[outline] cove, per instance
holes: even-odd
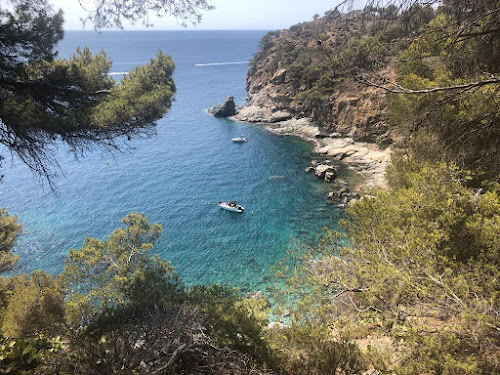
[[[177,91],[171,110],[157,125],[157,135],[147,139],[132,139],[124,152],[111,155],[97,148],[78,159],[62,147],[54,152],[62,170],[54,180],[58,192],[54,193],[17,160],[7,160],[2,171],[5,176],[0,187],[1,206],[18,215],[24,226],[14,250],[21,258],[13,273],[28,272],[42,268],[53,274],[61,272],[68,247],[80,248],[86,236],[104,238],[119,224],[122,216],[131,211],[144,212],[150,221],[163,225],[163,233],[152,252],[171,261],[186,284],[203,283],[223,283],[251,290],[264,289],[270,278],[269,268],[285,256],[287,251],[304,245],[313,246],[322,227],[335,228],[342,213],[325,202],[329,185],[304,172],[311,159],[311,146],[295,138],[275,135],[260,127],[211,117],[204,111],[230,95],[234,96],[237,103],[242,104],[246,98],[245,81],[249,61],[265,31],[124,31],[96,33],[89,32],[68,32],[59,46],[60,56],[67,57],[78,46],[88,45],[93,51],[104,50],[113,61],[112,77],[117,79],[137,65],[145,63],[160,49],[173,56],[177,67],[174,75]],[[246,208],[243,214],[231,213],[220,209],[216,204],[222,200],[236,200]],[[230,139],[242,135],[250,140],[244,144],[233,144]]]

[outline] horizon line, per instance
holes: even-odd
[[[107,31],[111,31],[115,32],[120,31],[258,31],[279,30],[277,29],[150,29],[147,28],[143,29],[106,29],[102,30],[88,29],[64,29],[64,31],[74,31],[95,32],[99,32],[99,33]]]

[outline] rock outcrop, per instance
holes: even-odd
[[[240,109],[236,119],[252,123],[273,123],[308,117],[319,123],[325,130],[358,140],[375,142],[380,137],[387,133],[388,129],[386,118],[388,99],[385,93],[377,92],[374,88],[362,87],[350,80],[337,87],[338,91],[326,98],[316,107],[311,103],[300,102],[286,84],[266,83],[260,81],[266,78],[262,76],[249,76],[247,82],[249,93],[246,104]],[[282,104],[286,97],[286,105]]]
[[[373,34],[360,13],[352,12],[334,20],[322,18],[292,26],[289,30],[268,33],[260,42],[260,49],[254,58],[247,76],[247,101],[234,118],[241,121],[265,124],[269,130],[278,134],[298,136],[315,143],[315,151],[341,161],[365,177],[365,184],[371,186],[385,186],[385,168],[389,162],[391,147],[380,149],[377,144],[386,146],[391,144],[391,134],[387,123],[388,97],[385,92],[359,83],[357,78],[360,74],[366,77],[376,77],[393,81],[395,77],[395,63],[398,50],[403,44],[401,36]],[[336,177],[334,171],[324,171],[321,178],[331,181]],[[390,48],[378,49],[381,37],[386,38]]]
[[[390,156],[392,152],[392,147],[388,147],[381,149],[375,143],[357,141],[352,138],[339,136],[338,134],[330,134],[330,136],[323,136],[321,129],[310,119],[304,118],[299,120],[295,119],[264,125],[269,131],[278,134],[296,136],[314,144],[314,152],[346,165],[351,169],[360,174],[364,178],[364,182],[363,186],[372,187],[377,186],[382,187],[386,187],[385,174],[385,170],[390,160]],[[317,166],[322,162],[314,161],[312,167],[306,167],[306,172],[315,172]],[[322,163],[332,166],[333,163]],[[334,179],[336,177],[331,175],[330,180]],[[323,178],[327,177],[325,172]]]
[[[328,182],[331,182],[334,177],[335,177],[337,172],[337,168],[332,165],[326,164],[320,164],[315,167],[315,174],[318,178],[323,179]]]
[[[292,26],[289,30],[268,33],[260,43],[260,49],[254,58],[247,76],[247,87],[248,97],[245,105],[240,109],[236,119],[247,122],[262,123],[272,123],[307,117],[319,124],[324,130],[359,141],[375,142],[381,137],[387,137],[388,126],[387,121],[388,95],[383,91],[358,83],[358,75],[383,78],[394,80],[395,76],[394,67],[398,50],[402,44],[401,40],[391,34],[384,36],[392,47],[388,49],[378,49],[380,36],[374,35],[359,12],[353,12],[333,21],[322,18]]]
[[[392,152],[392,148],[388,147],[384,149],[380,149],[377,145],[372,143],[355,141],[353,138],[324,138],[317,141],[316,152],[323,154],[347,164],[350,168],[361,174],[365,179],[368,186],[376,186],[385,187],[385,170],[390,160],[390,156]]]
[[[228,117],[236,115],[238,112],[236,108],[236,106],[234,102],[234,97],[230,96],[226,98],[224,102],[214,107],[209,109],[208,112],[209,113],[216,117]]]

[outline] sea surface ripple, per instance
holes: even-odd
[[[334,228],[341,213],[325,203],[328,185],[303,172],[310,160],[311,146],[294,138],[274,135],[259,127],[211,117],[204,111],[231,94],[240,105],[246,98],[245,81],[249,61],[265,31],[161,31],[68,32],[59,46],[60,56],[68,58],[77,45],[87,45],[94,51],[105,50],[113,62],[113,78],[118,79],[138,63],[146,63],[160,49],[173,56],[176,63],[175,79],[177,91],[171,111],[157,124],[157,135],[147,139],[135,139],[130,142],[131,150],[111,155],[97,148],[78,159],[62,146],[55,153],[63,171],[54,181],[58,191],[54,193],[16,159],[7,159],[2,170],[5,176],[0,186],[0,204],[19,217],[23,224],[23,234],[18,240],[14,251],[20,255],[20,261],[14,272],[29,272],[40,267],[55,274],[62,270],[68,249],[81,247],[86,236],[104,238],[120,223],[120,218],[132,211],[144,212],[150,220],[163,225],[163,233],[153,251],[171,262],[187,283],[224,283],[247,289],[263,289],[270,279],[269,267],[285,256],[287,251],[303,245],[314,245],[323,226]],[[218,209],[217,201],[236,200],[247,209],[242,215]],[[250,142],[243,144],[231,143],[231,137],[246,136]]]

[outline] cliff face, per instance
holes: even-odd
[[[293,26],[288,30],[268,33],[261,41],[259,52],[254,56],[247,78],[248,99],[246,104],[240,111],[238,118],[244,121],[271,123],[293,118],[310,117],[329,132],[363,141],[375,141],[389,131],[386,120],[388,101],[388,96],[382,91],[359,84],[355,77],[359,75],[380,76],[390,79],[394,74],[394,62],[401,30],[394,26],[378,32],[379,24],[373,21],[369,22],[359,13],[354,12],[349,14],[335,17],[325,17]]]

